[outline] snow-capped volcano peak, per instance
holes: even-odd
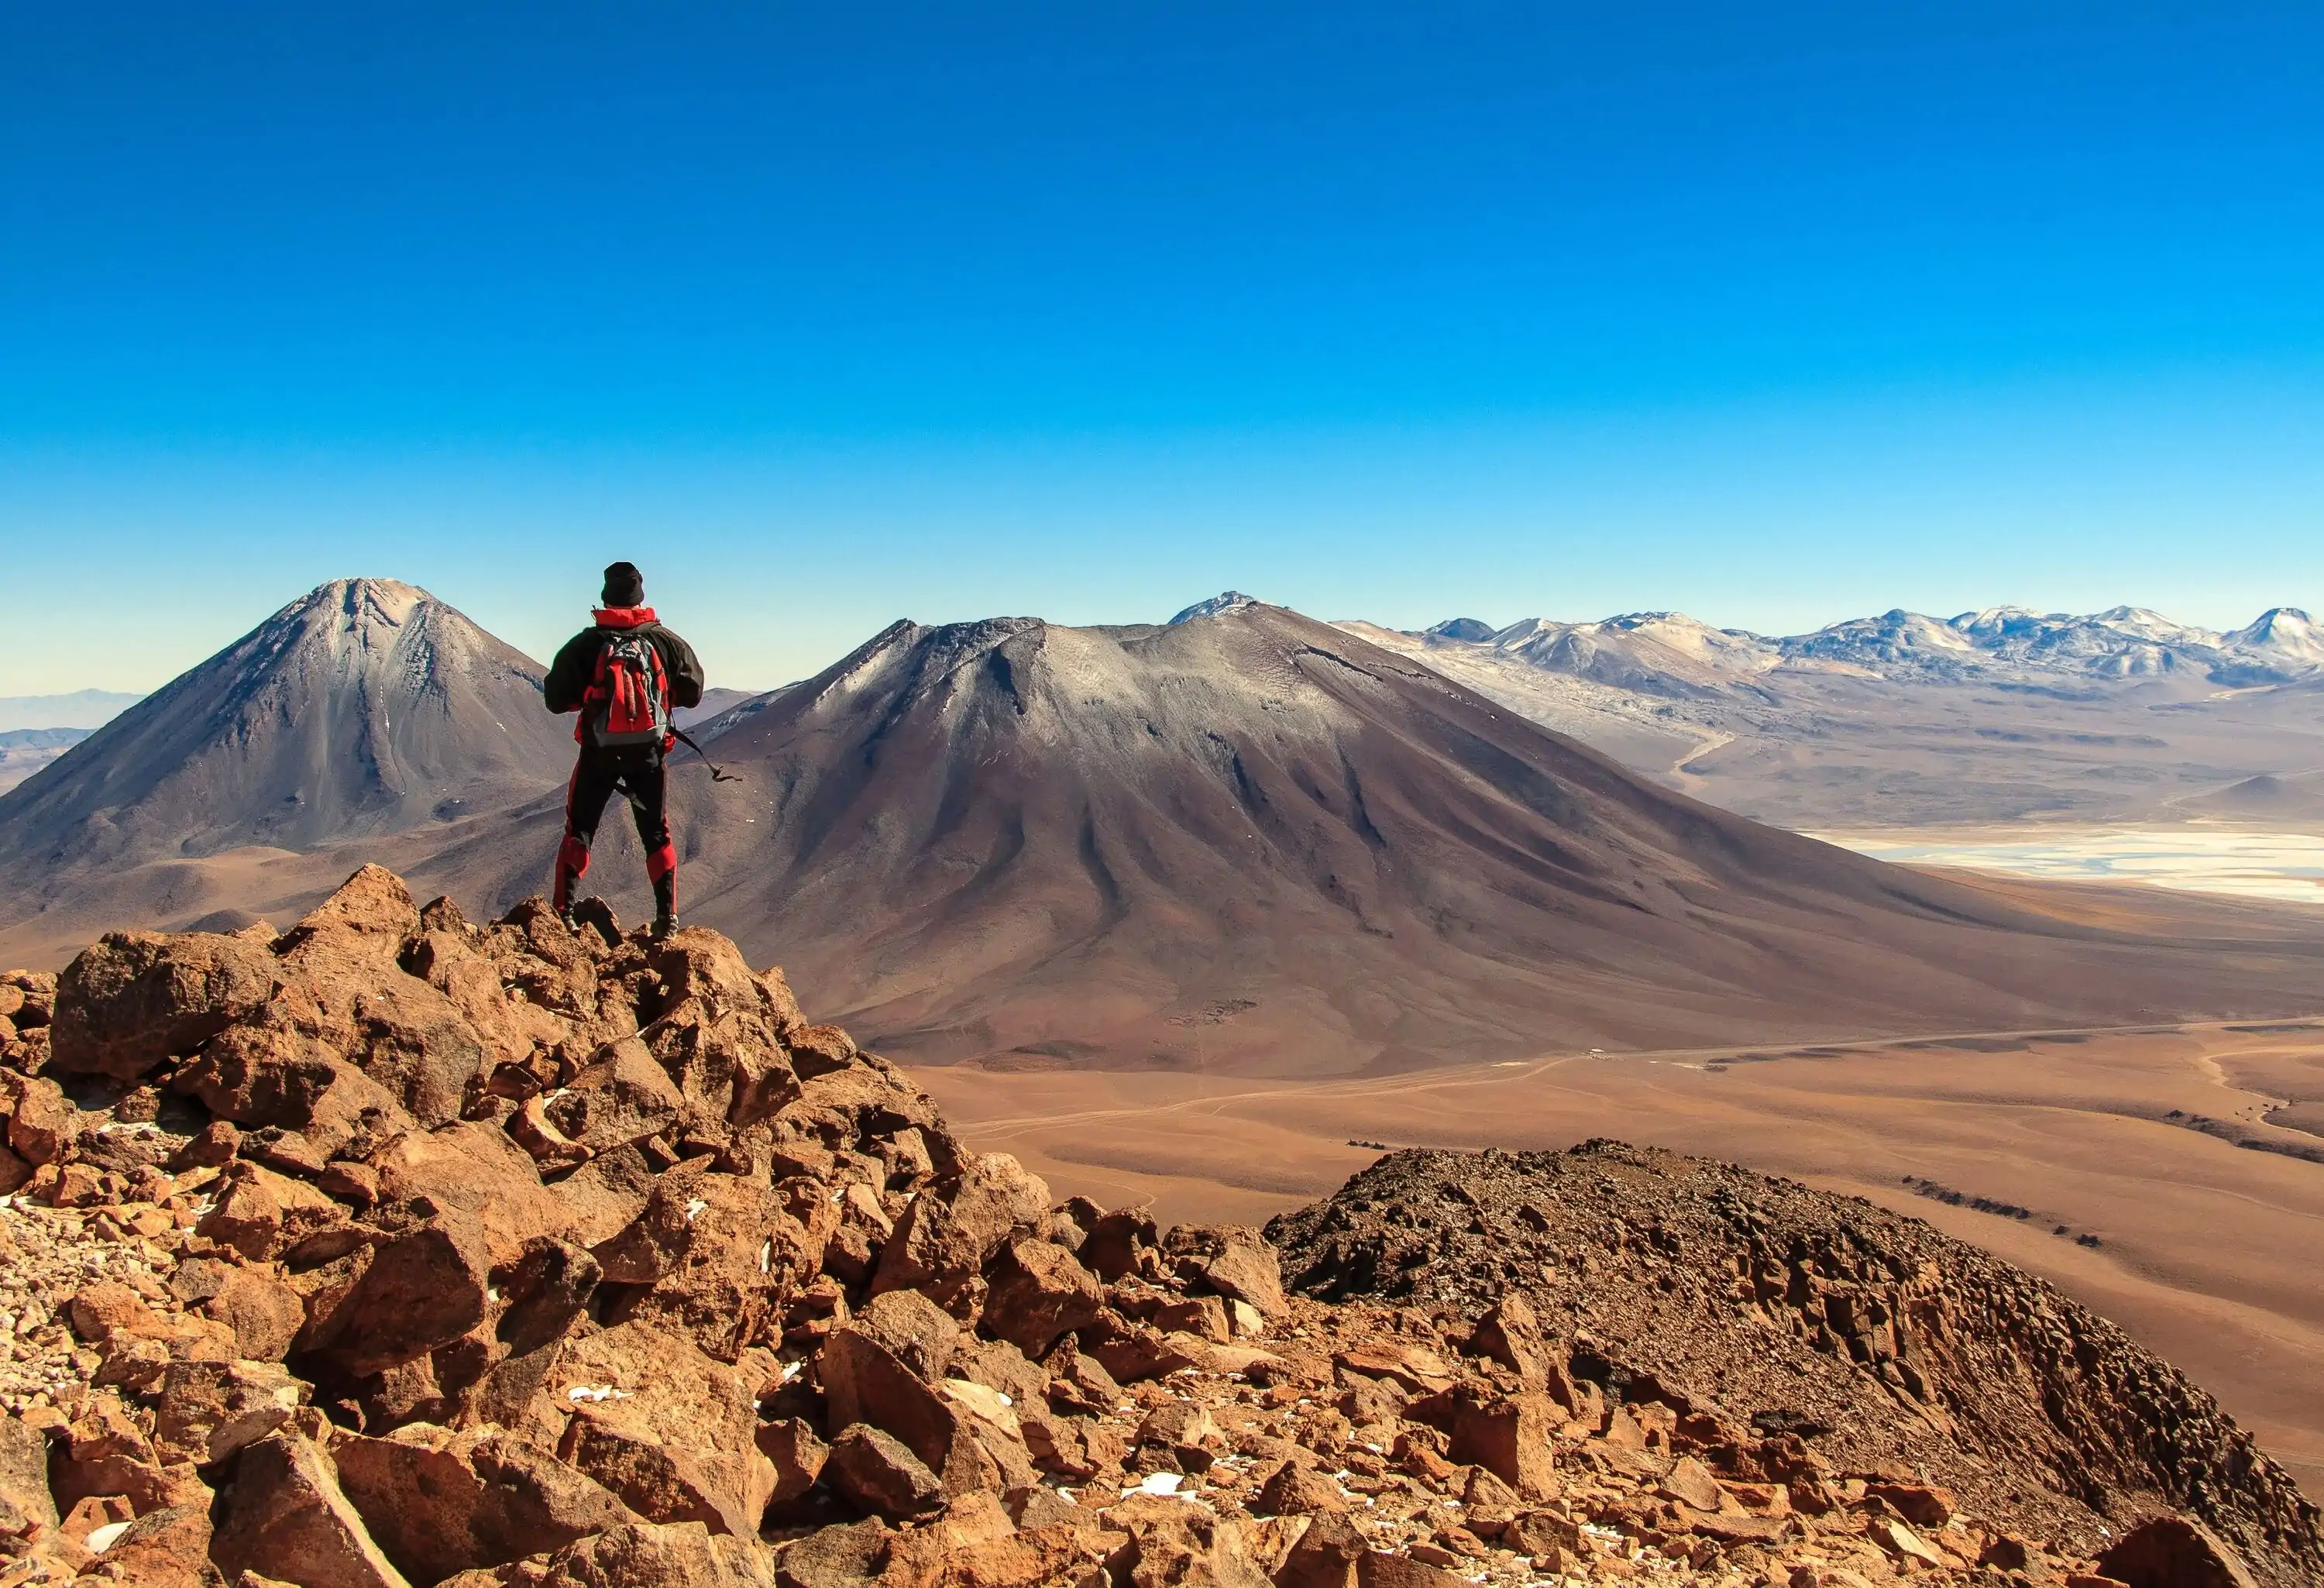
[[[1241,607],[1258,605],[1256,598],[1235,590],[1228,590],[1219,595],[1185,608],[1167,621],[1171,626],[1197,619],[1213,616]]]

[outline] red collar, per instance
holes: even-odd
[[[649,606],[596,609],[593,614],[596,626],[608,629],[630,629],[656,622],[655,610]]]

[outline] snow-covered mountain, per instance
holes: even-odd
[[[1783,673],[1851,674],[1904,681],[1937,681],[2017,677],[2136,678],[2181,673],[2233,687],[2287,682],[2324,674],[2324,632],[2305,611],[2273,607],[2245,628],[2221,632],[2182,624],[2148,609],[2121,606],[2094,614],[2043,614],[2002,605],[1942,619],[1897,609],[1793,636],[1765,636],[1742,630],[1717,629],[1679,613],[1640,613],[1575,623],[1533,617],[1498,629],[1475,618],[1450,619],[1418,636],[1430,644],[1487,648],[1544,669],[1650,694],[1678,697],[1759,688]]]

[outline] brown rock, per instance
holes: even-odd
[[[1159,1254],[1156,1223],[1142,1209],[1128,1209],[1097,1216],[1076,1255],[1106,1283],[1113,1283],[1141,1270],[1141,1260],[1149,1262]]]
[[[426,1223],[388,1239],[375,1248],[359,1279],[328,1320],[314,1330],[309,1348],[326,1351],[351,1374],[366,1375],[393,1367],[456,1341],[484,1322],[488,1309],[490,1258],[479,1221],[457,1209],[441,1209]]]
[[[492,1265],[517,1262],[534,1238],[549,1234],[586,1246],[570,1208],[541,1181],[533,1162],[504,1131],[484,1122],[464,1122],[429,1131],[409,1131],[381,1147],[368,1160],[378,1172],[382,1205],[403,1205],[420,1197],[438,1207],[472,1214],[479,1225]]]
[[[1946,1488],[1894,1482],[1874,1482],[1868,1486],[1867,1493],[1886,1502],[1908,1521],[1922,1527],[1941,1528],[1953,1517],[1955,1507],[1953,1496]]]
[[[687,1334],[707,1353],[732,1362],[745,1345],[766,1335],[796,1288],[816,1272],[832,1218],[827,1205],[818,1201],[812,1211],[822,1227],[811,1230],[791,1216],[783,1195],[762,1183],[713,1169],[706,1157],[659,1176],[644,1210],[630,1226],[594,1252],[610,1283],[648,1287],[622,1305],[614,1318],[632,1318]]]
[[[276,1280],[264,1269],[242,1267],[214,1258],[190,1258],[180,1263],[168,1282],[171,1293],[180,1303],[233,1330],[235,1357],[263,1362],[280,1362],[288,1352],[304,1321],[303,1304],[298,1292]]]
[[[1181,1277],[1201,1282],[1222,1297],[1242,1300],[1269,1318],[1286,1312],[1278,1252],[1258,1232],[1245,1228],[1180,1225],[1170,1231],[1163,1244]]]
[[[2099,1571],[2135,1588],[2255,1588],[2253,1575],[2233,1549],[2203,1525],[2180,1516],[2158,1516],[2144,1520],[2115,1542],[2097,1561]]]
[[[1415,1344],[1390,1339],[1365,1343],[1335,1353],[1333,1363],[1340,1371],[1394,1381],[1414,1395],[1444,1390],[1452,1381],[1452,1371],[1436,1353]]]
[[[1503,1529],[1502,1541],[1510,1549],[1530,1556],[1538,1563],[1553,1565],[1563,1560],[1583,1558],[1584,1542],[1577,1522],[1549,1511],[1531,1510],[1518,1512]]]
[[[388,1558],[416,1583],[432,1583],[463,1570],[494,1566],[531,1555],[550,1553],[584,1537],[638,1521],[637,1515],[594,1479],[493,1428],[456,1434],[442,1427],[415,1423],[381,1439],[346,1436],[333,1448],[340,1486]]]
[[[1124,1553],[1132,1588],[1194,1588],[1201,1583],[1220,1588],[1257,1588],[1269,1580],[1253,1558],[1241,1524],[1176,1499],[1138,1495],[1111,1507],[1107,1515],[1108,1526],[1129,1532],[1131,1541]]]
[[[1509,1290],[1481,1317],[1471,1336],[1469,1349],[1507,1366],[1527,1389],[1547,1389],[1553,1370],[1552,1357],[1535,1311],[1520,1291]]]
[[[565,1343],[541,1393],[554,1408],[544,1416],[573,1416],[560,1454],[651,1520],[659,1509],[684,1519],[711,1519],[745,1534],[753,1532],[772,1486],[772,1466],[755,1446],[756,1412],[751,1388],[734,1369],[703,1353],[685,1336],[632,1321]]]
[[[10,1113],[6,1137],[11,1149],[34,1167],[55,1163],[78,1133],[78,1110],[65,1095],[59,1084],[50,1079],[0,1073],[0,1097],[5,1097]]]
[[[306,1385],[274,1362],[244,1360],[226,1362],[180,1362],[171,1364],[161,1377],[152,1437],[157,1454],[163,1462],[184,1461],[202,1464],[217,1463],[287,1423],[305,1399]]]
[[[954,1224],[973,1243],[979,1265],[1019,1226],[1036,1224],[1050,1206],[1051,1197],[1048,1186],[1006,1152],[974,1155],[966,1164],[949,1202]]]
[[[1096,1279],[1068,1251],[1045,1241],[1020,1237],[1007,1242],[994,1258],[987,1275],[988,1289],[981,1319],[985,1329],[1034,1358],[1046,1354],[1060,1334],[1085,1327],[1098,1320],[1102,1298]]]
[[[948,1204],[925,1192],[912,1200],[897,1221],[893,1233],[881,1249],[878,1266],[871,1288],[873,1296],[909,1290],[923,1293],[956,1317],[973,1318],[982,1302],[984,1288],[980,1270],[983,1251],[976,1237],[958,1224]]]
[[[255,1442],[239,1454],[231,1481],[221,1492],[211,1558],[229,1577],[246,1569],[314,1588],[408,1588],[407,1581],[381,1552],[340,1489],[329,1456],[300,1434],[285,1429]]]
[[[207,1505],[188,1504],[154,1509],[135,1519],[98,1556],[101,1574],[142,1588],[224,1588],[225,1579],[208,1557],[214,1531]]]
[[[825,1470],[835,1488],[862,1510],[895,1520],[931,1511],[942,1503],[945,1487],[936,1473],[900,1439],[865,1422],[848,1424],[833,1444]]]
[[[1127,1383],[1164,1376],[1184,1368],[1204,1366],[1210,1359],[1206,1343],[1187,1335],[1166,1335],[1148,1328],[1116,1327],[1086,1349],[1084,1354],[1094,1358],[1115,1382]]]
[[[1486,1468],[1528,1499],[1546,1498],[1556,1492],[1550,1442],[1554,1422],[1546,1397],[1529,1392],[1506,1396],[1458,1393],[1452,1398],[1447,1431],[1449,1458],[1457,1463],[1471,1463]]]
[[[1668,1499],[1679,1501],[1699,1511],[1715,1511],[1720,1509],[1721,1491],[1714,1476],[1702,1463],[1690,1456],[1680,1458],[1660,1482],[1659,1492]]]
[[[1300,1516],[1346,1512],[1351,1503],[1335,1481],[1297,1461],[1287,1462],[1272,1473],[1261,1486],[1256,1500],[1256,1509],[1263,1514]]]
[[[756,1445],[773,1465],[774,1476],[770,1503],[780,1504],[806,1493],[819,1478],[829,1457],[830,1447],[803,1418],[788,1417],[760,1425],[756,1432]]]
[[[14,1414],[0,1414],[0,1534],[22,1537],[40,1527],[55,1528],[60,1520],[49,1485],[47,1439],[40,1431],[30,1426]]]
[[[630,1037],[599,1050],[566,1087],[542,1100],[542,1111],[549,1122],[565,1138],[593,1156],[665,1132],[678,1124],[686,1099],[642,1040]]]
[[[78,956],[60,976],[51,1062],[60,1070],[135,1079],[172,1057],[189,1054],[237,1020],[264,1006],[275,990],[281,968],[263,946],[242,938],[207,933],[171,935],[113,932]]]
[[[771,1588],[774,1580],[762,1547],[753,1540],[713,1533],[698,1522],[667,1526],[629,1524],[576,1542],[552,1556],[545,1572],[537,1579],[537,1588]]]
[[[1455,1584],[1466,1588],[1466,1580],[1440,1566],[1409,1556],[1400,1556],[1378,1550],[1366,1550],[1356,1561],[1358,1588],[1455,1588]]]
[[[1214,1343],[1228,1344],[1235,1337],[1225,1300],[1216,1296],[1197,1296],[1165,1304],[1157,1309],[1152,1321],[1163,1331],[1189,1334]]]
[[[1325,1511],[1315,1515],[1272,1575],[1277,1588],[1350,1588],[1355,1579],[1358,1559],[1367,1552],[1364,1538],[1345,1515]]]
[[[884,1522],[873,1518],[849,1526],[827,1527],[791,1544],[779,1557],[777,1574],[778,1588],[858,1588],[877,1579],[884,1567],[892,1534]]]

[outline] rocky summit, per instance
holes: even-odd
[[[707,930],[650,943],[591,900],[574,930],[536,900],[483,927],[369,866],[288,931],[106,936],[60,974],[0,974],[0,1582],[325,1588],[1516,1588],[1623,1580],[1819,1588],[1911,1581],[2141,1588],[2311,1583],[2324,1576],[2317,1512],[2206,1397],[2097,1319],[2002,1264],[1875,1209],[1738,1171],[1600,1142],[1553,1156],[1397,1154],[1272,1232],[1156,1224],[1143,1211],[1061,1201],[1009,1156],[966,1151],[920,1092]]]

